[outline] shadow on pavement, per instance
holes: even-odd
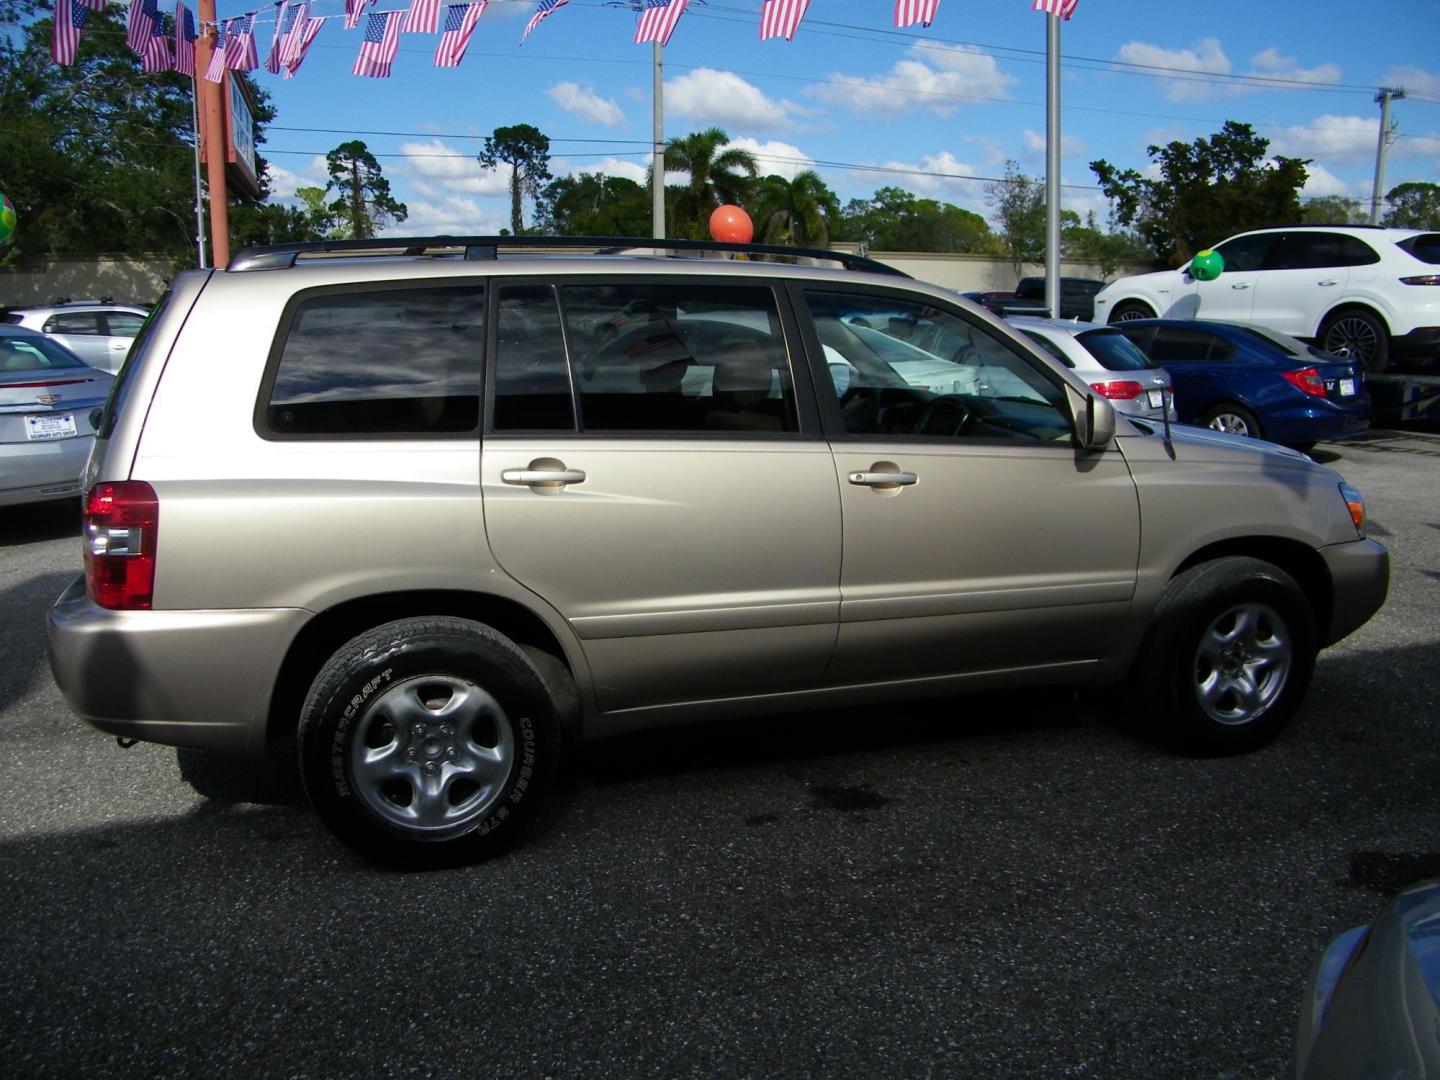
[[[61,539],[68,536],[76,537],[78,550],[82,527],[80,503],[78,498],[6,508],[0,516],[0,547]]]

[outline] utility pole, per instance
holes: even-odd
[[[1381,105],[1381,113],[1376,158],[1376,164],[1370,214],[1370,225],[1378,225],[1380,218],[1380,208],[1384,193],[1386,152],[1391,139],[1392,132],[1389,117],[1390,102],[1405,98],[1404,88],[1381,88],[1373,99]]]
[[[228,84],[211,82],[203,76],[209,66],[215,41],[215,0],[197,0],[201,31],[196,43],[196,85],[200,93],[199,107],[206,153],[207,185],[210,198],[210,214],[212,266],[223,267],[229,262],[229,245],[227,187],[225,174],[226,142],[222,88]],[[234,77],[234,73],[226,72],[226,78]]]
[[[657,239],[664,238],[666,233],[664,196],[665,192],[665,149],[663,131],[663,75],[662,46],[658,40],[652,43],[653,74],[653,145],[652,182],[652,236]]]
[[[1060,269],[1061,240],[1060,217],[1061,129],[1060,118],[1060,15],[1051,13],[1046,15],[1047,27],[1046,164],[1046,301],[1052,318],[1059,319],[1061,306]]]

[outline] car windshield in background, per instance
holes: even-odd
[[[1151,362],[1141,350],[1118,330],[1095,330],[1078,335],[1077,339],[1091,355],[1095,357],[1107,370],[1126,371],[1143,370],[1152,366]]]
[[[86,367],[81,360],[50,339],[39,336],[7,336],[0,337],[0,371],[39,370]]]

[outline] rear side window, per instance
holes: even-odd
[[[1117,330],[1096,330],[1079,335],[1078,340],[1085,349],[1108,370],[1121,371],[1143,370],[1151,366],[1149,359],[1137,346]]]
[[[1398,243],[1399,247],[1420,261],[1433,265],[1440,265],[1440,233],[1427,233],[1408,238]]]
[[[108,332],[111,336],[135,336],[144,322],[144,317],[132,313],[124,312],[108,312],[105,316]]]
[[[1202,331],[1185,328],[1164,326],[1157,328],[1155,336],[1147,351],[1152,361],[1159,365],[1166,366],[1177,363],[1202,363],[1215,359],[1224,359],[1212,355],[1213,336]]]
[[[1265,265],[1265,269],[1310,269],[1333,268],[1373,264],[1379,261],[1379,256],[1360,239],[1344,234],[1320,232],[1283,233],[1272,246]]]
[[[43,327],[43,332],[52,334],[101,335],[99,316],[96,312],[69,312],[55,314],[48,318]]]
[[[497,288],[497,321],[493,431],[500,432],[523,431],[575,431],[572,387],[555,289],[548,285],[506,285]]]
[[[484,341],[484,287],[431,287],[317,293],[303,297],[291,309],[271,378],[262,392],[261,432],[281,437],[440,436],[478,432]]]

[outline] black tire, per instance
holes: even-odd
[[[352,639],[332,656],[316,677],[304,704],[299,725],[300,766],[305,789],[321,818],[345,843],[380,863],[405,866],[446,866],[472,861],[493,851],[541,801],[560,757],[561,736],[556,707],[539,670],[518,646],[488,626],[454,617],[428,617],[393,621]]]
[[[1271,739],[1292,717],[1303,698],[1313,673],[1317,649],[1313,610],[1295,580],[1274,564],[1247,557],[1225,557],[1190,568],[1174,578],[1165,589],[1131,674],[1132,696],[1144,725],[1181,750],[1206,755],[1236,753],[1256,748]]]
[[[1147,304],[1141,301],[1129,300],[1115,306],[1111,313],[1108,322],[1112,324],[1140,319],[1152,319],[1156,317],[1155,311]]]
[[[1218,431],[1253,438],[1264,438],[1262,429],[1258,420],[1252,412],[1244,407],[1233,403],[1225,403],[1207,408],[1199,418],[1202,425]]]
[[[1334,313],[1327,318],[1320,332],[1318,343],[1322,350],[1351,358],[1367,373],[1382,373],[1389,367],[1390,343],[1388,330],[1380,318],[1367,310],[1356,308],[1349,308]]]

